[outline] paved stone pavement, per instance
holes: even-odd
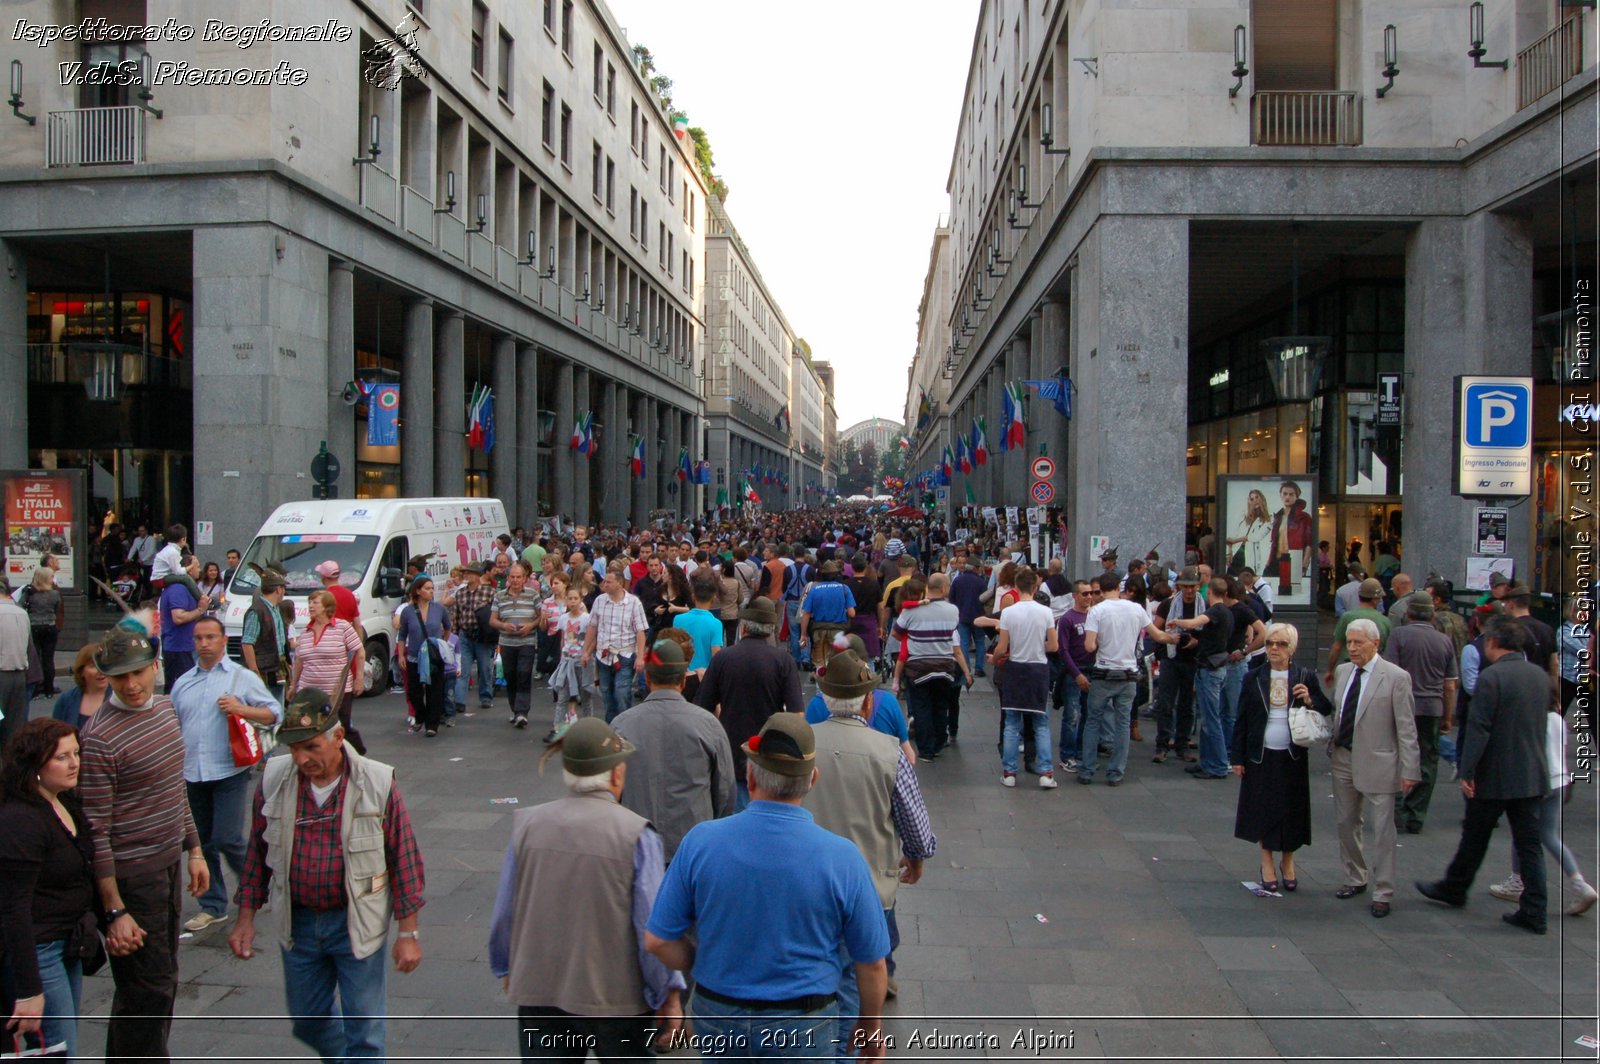
[[[999,786],[996,698],[982,686],[966,695],[960,744],[919,770],[941,846],[922,882],[899,893],[899,999],[890,1005],[898,1059],[1444,1059],[1595,1059],[1573,1040],[1596,1033],[1597,910],[1581,918],[1552,917],[1552,934],[1537,938],[1499,922],[1508,907],[1485,891],[1508,870],[1509,832],[1500,829],[1466,910],[1443,909],[1416,896],[1410,882],[1440,876],[1456,843],[1459,792],[1442,780],[1425,834],[1402,837],[1395,912],[1385,921],[1371,918],[1364,899],[1340,902],[1331,893],[1341,882],[1325,756],[1313,760],[1314,844],[1300,853],[1298,894],[1258,900],[1239,885],[1257,875],[1256,847],[1231,837],[1237,782],[1195,782],[1178,763],[1150,764],[1151,744],[1133,744],[1125,785],[1037,790],[1030,775],[1013,791]],[[431,741],[405,734],[400,698],[386,695],[360,703],[357,718],[376,758],[394,763],[427,859],[428,903],[421,916],[425,962],[413,975],[390,974],[389,1050],[394,1060],[514,1056],[517,1025],[486,965],[487,926],[513,810],[490,799],[515,796],[524,807],[559,795],[560,772],[536,773],[542,728],[513,731],[501,711],[476,715]],[[231,921],[182,942],[182,988],[171,1048],[184,1060],[304,1059],[284,1017],[281,964],[270,944],[247,963],[226,950]],[[1589,782],[1567,807],[1567,840],[1591,874],[1596,864],[1596,790]],[[103,975],[86,980],[84,1048],[101,1048],[111,983]]]

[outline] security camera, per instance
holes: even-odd
[[[356,383],[352,381],[346,384],[341,394],[341,399],[346,406],[354,407],[360,401],[361,395],[361,390]]]

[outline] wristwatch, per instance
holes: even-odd
[[[126,908],[107,909],[105,915],[105,919],[108,926],[122,916],[129,914]]]
[[[397,938],[402,939],[409,939],[420,942],[420,931],[412,930],[414,931],[401,931],[397,932]]]

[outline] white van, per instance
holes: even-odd
[[[355,593],[366,638],[366,691],[370,694],[385,691],[394,632],[390,618],[405,596],[404,580],[408,559],[425,555],[427,572],[441,584],[453,565],[493,560],[496,539],[509,531],[503,503],[494,499],[432,499],[323,500],[285,503],[266,520],[244,555],[244,562],[228,588],[224,622],[230,655],[238,659],[244,617],[260,580],[250,563],[281,568],[288,576],[286,599],[294,604],[298,627],[308,622],[306,595],[323,587],[314,567],[330,558],[339,564],[342,583]]]

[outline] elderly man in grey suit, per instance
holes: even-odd
[[[1335,896],[1345,900],[1367,891],[1370,876],[1362,839],[1364,823],[1372,835],[1371,885],[1373,889],[1372,915],[1380,919],[1389,915],[1394,888],[1396,839],[1395,794],[1409,792],[1422,778],[1410,676],[1402,669],[1378,656],[1380,634],[1376,623],[1364,618],[1352,622],[1345,632],[1345,646],[1350,659],[1336,668],[1333,687],[1338,713],[1329,747],[1340,849],[1345,881]]]
[[[1547,672],[1524,656],[1528,633],[1518,618],[1504,615],[1492,617],[1484,624],[1484,657],[1488,663],[1479,676],[1473,699],[1473,712],[1463,731],[1458,781],[1467,802],[1460,843],[1443,879],[1432,883],[1417,881],[1416,889],[1430,899],[1461,908],[1503,812],[1510,825],[1524,885],[1517,910],[1502,914],[1503,921],[1537,934],[1546,934],[1546,884],[1540,838],[1541,804],[1548,789],[1546,750],[1549,680]]]

